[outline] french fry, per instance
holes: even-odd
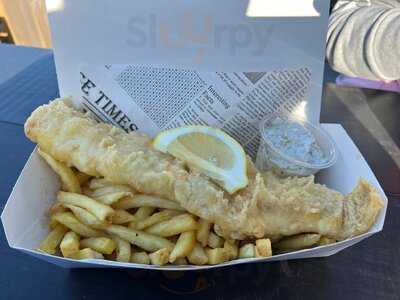
[[[109,194],[111,194],[121,192],[125,192],[133,194],[133,190],[129,187],[124,185],[109,185],[111,186],[106,186],[93,190],[92,194],[91,192],[91,197],[96,198]]]
[[[60,203],[56,203],[50,207],[49,210],[49,214],[52,215],[56,213],[62,212],[66,212],[69,210],[61,204]],[[55,220],[54,219],[50,219],[49,226],[50,229],[54,229],[59,223]]]
[[[85,173],[78,171],[77,172],[76,170],[75,175],[78,181],[81,186],[87,182],[88,182],[91,177],[91,176]]]
[[[59,223],[55,220],[54,219],[50,219],[49,225],[49,229],[51,229],[51,230],[55,228]]]
[[[199,230],[198,228],[196,239],[197,237],[197,241],[199,241],[204,248],[207,245],[210,232],[211,224],[211,223],[203,219],[200,219],[199,222]]]
[[[68,228],[63,225],[59,224],[53,229],[50,232],[43,240],[40,244],[38,250],[49,254],[55,254],[57,246],[59,245],[68,229]]]
[[[176,259],[185,257],[186,256],[191,253],[192,250],[195,245],[196,242],[195,233],[194,231],[188,231],[180,234],[180,235],[175,246],[172,251],[169,258],[169,262],[173,263]]]
[[[123,224],[131,222],[136,221],[136,217],[128,212],[124,210],[116,209],[115,212],[116,213],[112,216],[111,221],[114,224]]]
[[[322,236],[318,242],[317,244],[318,246],[322,246],[331,244],[336,243],[336,240],[325,236]]]
[[[112,185],[112,183],[104,178],[93,178],[89,183],[89,187],[92,189],[97,189]]]
[[[136,220],[139,221],[146,219],[148,217],[154,212],[155,208],[153,207],[140,207],[136,212],[134,216],[135,216]]]
[[[176,265],[188,265],[188,262],[185,257],[180,257],[182,258],[178,258],[171,264]]]
[[[255,245],[251,243],[247,243],[239,248],[239,258],[254,258],[256,254],[255,251]]]
[[[161,266],[167,264],[169,258],[170,252],[167,248],[163,248],[161,249],[149,254],[149,256],[151,264]]]
[[[181,207],[178,203],[158,197],[146,195],[138,194],[132,197],[128,197],[121,200],[113,205],[115,208],[124,209],[128,209],[140,207],[151,207],[168,209],[184,211],[185,209]]]
[[[234,240],[227,240],[216,234],[217,230],[215,223],[212,231],[212,223],[188,213],[176,202],[153,196],[137,194],[130,187],[123,185],[115,185],[103,178],[95,178],[70,168],[55,160],[49,155],[40,150],[45,157],[43,157],[60,177],[66,192],[60,191],[57,197],[59,201],[48,210],[51,215],[50,224],[51,231],[40,245],[38,250],[51,254],[55,254],[59,246],[63,257],[78,259],[104,259],[104,255],[109,259],[121,262],[129,262],[141,264],[151,264],[160,266],[170,263],[176,265],[203,265],[208,264],[213,265],[239,258],[272,257],[271,239],[266,238],[257,240],[252,243],[244,244]],[[337,241],[318,234],[300,234],[283,238],[277,237],[273,245],[276,251],[289,251],[330,244]],[[79,190],[89,196],[70,191],[76,182],[80,185],[85,185]],[[126,209],[138,208],[134,214]],[[149,252],[140,252],[139,248]],[[157,208],[162,210],[154,213]],[[108,233],[112,237],[105,237]],[[132,248],[131,244],[137,246]],[[81,241],[80,236],[84,237]]]
[[[137,229],[137,224],[138,222],[146,219],[147,218],[154,212],[155,208],[153,207],[140,207],[136,212],[134,215],[135,219],[135,220],[130,222],[128,225],[128,227],[135,229]]]
[[[213,224],[213,229],[215,234],[221,237],[223,237],[223,233],[221,228],[217,224]]]
[[[227,252],[224,248],[214,248],[216,249],[207,248],[205,251],[206,254],[208,258],[208,264],[212,265],[219,264],[225,262],[229,260],[229,256]]]
[[[268,239],[257,239],[256,242],[255,251],[256,257],[267,257],[272,256],[272,252],[271,241]]]
[[[93,250],[89,248],[85,248],[81,250],[72,254],[70,258],[77,259],[77,260],[90,259],[104,259],[104,256],[100,253]]]
[[[70,257],[75,253],[79,251],[80,244],[79,241],[79,235],[72,231],[70,231],[65,234],[60,244],[60,249],[63,256],[64,257]]]
[[[117,202],[121,199],[125,197],[126,197],[134,195],[130,192],[113,192],[115,193],[106,194],[96,197],[92,197],[96,200],[102,203],[107,205],[111,205]],[[93,196],[93,193],[92,194]]]
[[[114,214],[114,210],[110,207],[94,200],[86,196],[80,194],[64,192],[60,191],[57,196],[58,201],[63,204],[74,205],[85,209],[91,213],[95,216],[101,221],[107,220]]]
[[[223,248],[225,249],[228,254],[228,260],[232,260],[237,258],[238,256],[239,249],[238,248],[237,242],[236,242],[232,240],[225,240]]]
[[[195,230],[198,228],[198,224],[192,215],[188,214],[183,214],[174,217],[168,220],[155,224],[150,227],[148,227],[145,231],[151,234],[164,237],[168,237],[179,234],[183,232]]]
[[[204,265],[208,263],[208,257],[205,252],[204,248],[202,247],[200,243],[197,242],[193,248],[191,252],[187,257],[190,263],[196,265]]]
[[[72,169],[67,166],[64,164],[56,160],[50,155],[46,153],[42,150],[39,148],[37,151],[38,153],[47,163],[53,170],[53,171],[59,175],[61,180],[62,184],[68,192],[79,193],[81,192],[80,184],[75,174],[72,170]]]
[[[116,261],[121,262],[130,262],[131,256],[131,246],[129,242],[122,239],[116,236],[113,237],[113,238],[116,244]]]
[[[102,254],[110,254],[115,250],[116,246],[116,242],[110,238],[104,237],[90,237],[92,238],[88,238],[81,240],[80,245],[84,248],[89,248],[98,252]]]
[[[109,225],[109,224],[103,221],[101,221],[92,214],[86,210],[80,207],[72,205],[65,205],[65,207],[69,208],[73,213],[78,220],[84,224],[94,228],[97,229],[102,229]]]
[[[182,213],[181,211],[171,210],[165,210],[155,213],[147,218],[138,222],[136,226],[137,229],[142,230],[155,224],[164,221],[168,220],[173,217]]]
[[[147,251],[155,251],[164,248],[172,249],[175,245],[165,238],[149,234],[145,232],[122,226],[118,225],[109,225],[105,230],[107,233],[115,235]]]
[[[69,212],[63,212],[55,214],[52,217],[53,219],[67,227],[81,236],[88,237],[98,237],[102,235],[103,234],[99,231],[94,229],[82,223],[75,217],[73,213]]]
[[[49,213],[52,215],[56,213],[63,212],[69,211],[68,210],[68,209],[64,207],[61,203],[56,203],[52,205],[49,209]]]
[[[132,263],[143,264],[150,264],[150,260],[149,255],[145,252],[136,252],[131,255],[131,261]]]
[[[313,234],[309,233],[311,234],[301,234],[287,237],[274,244],[273,246],[278,249],[282,251],[299,250],[303,249],[308,248],[316,244],[317,244],[321,237],[321,235],[319,234]]]
[[[222,247],[224,243],[224,239],[215,234],[216,233],[210,232],[208,237],[208,241],[207,244],[212,248],[220,248]]]

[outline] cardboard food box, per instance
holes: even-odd
[[[118,4],[103,0],[64,0],[62,5],[49,15],[53,38],[56,65],[61,96],[72,95],[77,106],[92,112],[95,118],[121,127],[127,131],[138,130],[153,135],[160,130],[186,124],[201,122],[222,128],[239,140],[252,155],[257,148],[257,124],[264,115],[279,110],[298,113],[317,124],[320,112],[325,42],[329,3],[323,0],[296,0],[298,10],[291,9],[290,0],[249,1],[233,0],[226,1],[198,0],[185,3],[179,0],[134,2],[127,0],[119,0]],[[321,124],[337,144],[338,160],[334,166],[317,174],[317,181],[346,194],[352,190],[361,176],[378,189],[385,203],[374,226],[365,234],[334,244],[258,259],[241,259],[214,266],[166,266],[140,265],[101,260],[78,261],[44,254],[35,250],[48,231],[47,209],[54,203],[56,193],[60,187],[59,179],[34,150],[20,175],[1,216],[8,243],[12,247],[43,260],[68,268],[93,267],[116,267],[173,270],[197,270],[251,262],[260,262],[329,256],[365,239],[383,228],[387,204],[387,198],[367,163],[344,129],[339,124]]]

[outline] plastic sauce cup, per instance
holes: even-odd
[[[273,115],[263,119],[260,124],[260,132],[261,136],[259,149],[257,154],[256,165],[260,171],[272,170],[284,176],[306,176],[314,174],[320,170],[330,167],[336,162],[337,156],[337,152],[335,144],[331,137],[319,126],[314,125],[302,119],[295,116],[277,115]],[[320,163],[311,163],[304,161],[302,161],[288,155],[275,146],[271,141],[267,139],[265,131],[272,125],[272,122],[277,118],[282,119],[283,121],[287,120],[291,122],[299,124],[312,134],[320,148],[325,158],[324,162]]]

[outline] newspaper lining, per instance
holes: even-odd
[[[311,82],[311,71],[305,67],[294,70],[281,70],[266,72],[201,72],[193,70],[184,70],[172,68],[131,65],[125,65],[98,67],[90,65],[83,65],[81,69],[81,90],[82,104],[84,109],[93,113],[98,120],[109,122],[122,128],[126,131],[139,131],[154,136],[158,131],[186,125],[209,125],[223,129],[242,144],[250,156],[255,158],[259,143],[258,124],[268,114],[281,110],[292,112],[305,100]]]

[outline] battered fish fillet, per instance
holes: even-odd
[[[86,115],[76,110],[65,101],[58,100],[37,108],[26,122],[25,127],[26,136],[55,158],[88,174],[95,176],[103,176],[108,180],[117,184],[128,184],[141,193],[157,195],[178,202],[190,212],[216,224],[217,229],[224,237],[238,239],[285,236],[303,233],[317,233],[338,240],[342,240],[366,232],[373,224],[383,204],[378,192],[362,179],[352,193],[345,197],[339,193],[319,184],[315,184],[313,177],[294,177],[282,179],[271,173],[260,174],[250,162],[248,169],[249,183],[247,187],[232,195],[228,194],[206,177],[194,171],[188,170],[184,163],[152,148],[150,138],[136,133],[127,134],[122,130],[105,123],[98,123]]]

